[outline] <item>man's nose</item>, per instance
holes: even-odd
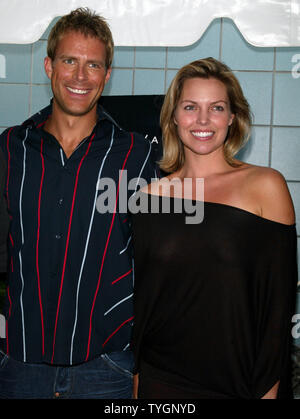
[[[80,81],[85,80],[87,77],[87,69],[85,65],[79,63],[76,67],[76,69],[74,73],[75,78]]]

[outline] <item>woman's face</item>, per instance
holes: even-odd
[[[223,146],[229,127],[233,121],[234,115],[232,114],[225,84],[214,78],[205,79],[201,78],[192,78],[185,81],[179,101],[175,111],[174,121],[177,126],[178,134],[184,146],[185,153],[193,153],[201,155],[205,155],[221,151],[223,151]]]

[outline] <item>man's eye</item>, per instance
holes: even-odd
[[[73,64],[74,62],[74,60],[70,58],[66,59],[65,59],[62,61],[66,64]]]
[[[89,68],[92,68],[97,69],[101,67],[99,63],[89,63]]]

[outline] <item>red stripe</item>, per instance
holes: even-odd
[[[106,344],[111,338],[114,334],[118,332],[119,329],[132,320],[133,320],[134,316],[132,316],[132,317],[125,321],[110,335],[103,344],[102,346],[103,348]]]
[[[56,317],[54,334],[53,347],[53,351],[51,363],[53,362],[55,345],[58,317],[62,292],[62,290],[64,279],[65,270],[69,243],[70,234],[72,221],[74,207],[77,190],[79,174],[82,164],[88,153],[90,149],[92,141],[95,135],[95,133],[91,138],[85,154],[82,158],[79,164],[77,171],[74,189],[72,202],[69,223],[68,230],[64,260],[62,273],[60,289]]]
[[[48,119],[44,121],[38,125],[37,124],[37,129],[41,128],[47,121]]]
[[[11,242],[12,246],[14,246],[14,242],[13,241],[12,236],[9,232],[9,238]]]
[[[43,312],[41,294],[40,280],[39,263],[39,249],[40,227],[40,220],[41,200],[42,188],[43,184],[45,169],[44,162],[44,158],[42,153],[43,149],[43,139],[41,139],[41,144],[40,153],[42,165],[42,174],[40,184],[39,194],[38,205],[38,223],[37,232],[36,253],[36,266],[38,283],[38,287],[39,301],[41,318],[42,334],[42,352],[44,356],[44,327]]]
[[[7,204],[8,208],[10,208],[9,201],[8,188],[10,176],[10,157],[11,159],[9,148],[10,134],[13,128],[10,128],[7,135],[7,151],[8,155],[7,168],[7,179],[6,188],[7,200]]]
[[[117,282],[131,273],[133,269],[130,269],[128,272],[119,277],[115,280],[112,282],[112,285],[116,283]]]
[[[101,280],[102,272],[109,242],[113,225],[115,220],[116,210],[118,199],[120,184],[122,178],[123,172],[125,166],[129,156],[132,150],[133,144],[133,135],[131,132],[131,144],[123,163],[119,180],[117,192],[116,196],[116,200],[114,210],[110,227],[102,259],[97,286],[93,301],[92,307],[90,315],[90,322],[89,331],[88,342],[86,360],[88,359],[90,350],[91,333],[92,327],[92,318],[95,305],[96,298],[98,293]]]
[[[14,247],[14,242],[10,233],[9,234],[9,238],[12,246]],[[13,272],[13,257],[11,254],[11,272]]]

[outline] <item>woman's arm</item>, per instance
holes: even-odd
[[[257,377],[257,395],[263,399],[275,399],[279,397],[279,383],[281,387],[280,397],[290,397],[288,388],[290,379],[287,362],[290,356],[290,321],[293,313],[297,279],[296,258],[296,232],[294,227],[295,221],[295,213],[293,203],[285,179],[278,171],[268,168],[258,169],[255,185],[256,195],[261,211],[262,217],[287,226],[274,225],[274,229],[270,228],[270,243],[265,256],[268,260],[268,268],[265,272],[266,278],[265,286],[260,288],[261,302],[264,306],[259,317],[259,330],[260,342],[255,377]],[[271,388],[267,386],[268,382],[276,382]],[[265,379],[261,378],[266,374]]]
[[[133,377],[133,399],[137,399],[138,397],[138,385],[139,379],[138,381],[139,375],[137,374],[136,373]]]
[[[278,389],[279,385],[279,381],[261,398],[264,399],[276,399],[277,397]]]
[[[289,225],[295,223],[295,213],[293,203],[284,177],[277,171],[273,169],[265,169],[259,177],[259,183],[257,186],[259,189],[259,199],[261,207],[261,213],[262,217],[281,223]]]

